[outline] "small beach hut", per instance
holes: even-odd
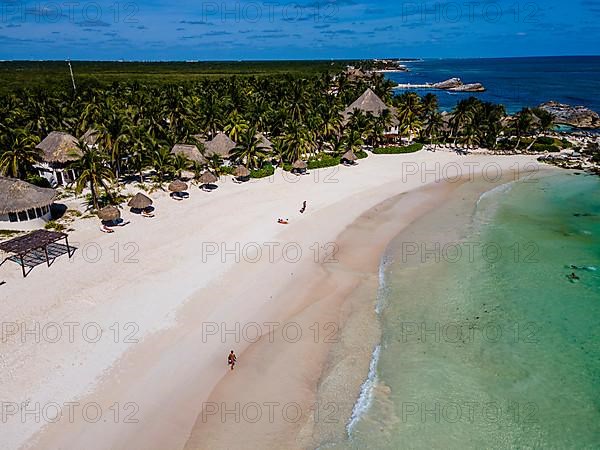
[[[7,229],[26,230],[45,226],[44,225],[51,217],[51,213],[50,208],[55,199],[57,194],[54,189],[42,188],[18,179],[2,177],[0,175],[0,229]]]
[[[110,205],[100,209],[97,213],[98,217],[100,218],[102,222],[114,222],[120,219],[121,215],[120,210],[115,206]]]
[[[53,131],[43,140],[35,148],[42,150],[42,161],[34,166],[38,169],[40,175],[48,180],[53,186],[60,185],[66,185],[72,182],[76,179],[77,175],[74,170],[68,168],[69,163],[79,160],[84,155],[79,147],[77,139],[68,133]]]
[[[294,172],[302,174],[306,172],[308,167],[308,166],[307,162],[301,160],[297,160],[293,163],[292,168],[292,172]]]
[[[341,162],[346,165],[353,165],[358,158],[357,157],[353,151],[354,150],[348,150],[341,158]]]

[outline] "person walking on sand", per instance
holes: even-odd
[[[234,370],[234,367],[237,359],[235,354],[233,350],[232,349],[230,353],[228,356],[228,365],[231,366],[231,370]]]
[[[304,200],[302,208],[300,209],[300,213],[302,213],[303,214],[306,210],[307,206],[307,202],[305,201]]]

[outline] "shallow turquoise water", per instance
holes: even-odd
[[[386,305],[381,314],[383,333],[372,404],[352,428],[347,447],[357,448],[600,448],[600,178],[566,172],[528,182],[521,181],[483,196],[461,243],[462,256],[449,250],[441,260],[411,265],[403,262],[399,242],[393,254],[394,262],[386,268]],[[566,277],[573,272],[580,278],[573,283]],[[467,253],[467,245],[476,250]]]

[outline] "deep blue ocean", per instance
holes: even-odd
[[[539,57],[483,59],[429,59],[421,61],[404,63],[411,71],[404,73],[387,73],[387,77],[397,83],[420,84],[438,82],[457,76],[465,83],[481,82],[488,90],[483,93],[451,93],[443,91],[416,89],[419,94],[423,95],[429,91],[438,95],[441,109],[448,110],[454,107],[459,100],[474,95],[482,100],[503,104],[509,113],[514,113],[526,106],[532,107],[547,101],[553,100],[568,104],[585,106],[600,113],[600,56],[586,56],[584,57]]]

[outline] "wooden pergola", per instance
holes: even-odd
[[[52,256],[52,261],[65,252],[55,252],[51,255],[50,256],[48,248],[64,238],[66,245],[67,253],[70,259],[72,255],[68,240],[68,235],[65,233],[43,230],[37,230],[25,235],[0,243],[0,250],[8,254],[8,255],[0,264],[4,264],[8,259],[19,263],[22,267],[23,277],[26,277],[28,273],[25,268],[27,265],[33,268],[37,265],[41,264],[43,260],[38,251],[43,251],[48,267],[51,265],[50,258]]]

